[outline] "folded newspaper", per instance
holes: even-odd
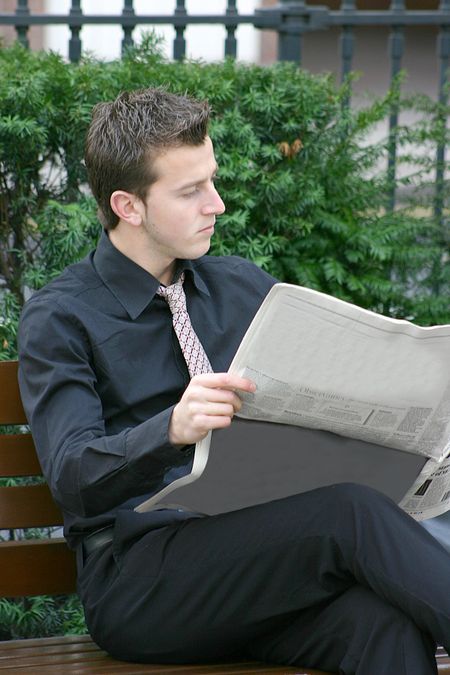
[[[389,318],[313,290],[280,282],[272,288],[253,320],[228,370],[253,379],[257,386],[256,393],[242,395],[243,403],[239,417],[250,422],[233,421],[230,429],[210,434],[196,445],[190,474],[177,479],[137,507],[138,512],[157,508],[170,492],[170,499],[212,513],[259,503],[334,482],[353,480],[377,487],[396,499],[405,510],[418,519],[433,517],[450,509],[450,325],[420,327],[407,321]]]

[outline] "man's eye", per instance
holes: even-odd
[[[182,193],[181,197],[190,197],[195,195],[199,191],[197,187],[196,187],[188,192]]]

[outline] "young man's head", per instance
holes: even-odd
[[[102,223],[107,230],[114,230],[120,219],[111,206],[111,195],[118,190],[129,192],[145,201],[149,188],[159,178],[155,162],[158,158],[170,149],[185,146],[201,146],[207,137],[210,109],[207,102],[172,94],[160,88],[148,89],[121,93],[115,101],[100,103],[94,107],[91,122],[86,139],[85,158],[90,187],[98,204]]]
[[[207,133],[209,114],[209,104],[171,94],[159,88],[121,94],[114,102],[100,104],[95,107],[86,142],[86,162],[90,185],[99,206],[102,223],[109,232],[110,240],[120,251],[156,276],[164,283],[170,278],[177,258],[194,259],[205,254],[209,249],[217,215],[223,213],[225,207],[215,187],[217,165],[211,140]]]

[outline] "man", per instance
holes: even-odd
[[[20,330],[20,382],[22,395],[46,478],[65,515],[65,532],[69,545],[78,550],[79,592],[92,638],[118,659],[148,662],[199,662],[240,655],[276,662],[303,665],[348,674],[425,675],[437,672],[434,656],[436,642],[450,648],[450,556],[423,529],[383,495],[357,485],[338,485],[226,514],[204,517],[174,507],[140,514],[132,510],[139,502],[191,468],[193,445],[212,429],[227,427],[240,407],[239,393],[254,390],[252,381],[225,373],[246,328],[275,280],[252,264],[239,258],[206,256],[217,218],[225,209],[215,186],[217,166],[207,129],[209,113],[207,104],[155,89],[121,94],[114,102],[96,105],[86,144],[86,166],[104,230],[96,251],[33,296],[24,309]],[[192,326],[184,308],[184,293]]]

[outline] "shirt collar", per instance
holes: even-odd
[[[102,281],[122,305],[133,320],[138,317],[154,297],[160,284],[156,278],[118,250],[111,242],[106,232],[103,231],[94,254],[94,266]],[[182,271],[187,272],[193,282],[196,289],[209,295],[208,288],[191,260],[178,260],[175,278],[178,278]]]
[[[193,282],[193,283],[197,290],[209,296],[210,296],[209,290],[206,284],[197,269],[196,270],[195,261],[187,260],[177,260],[177,267],[175,275],[175,279],[178,279],[180,275],[183,271],[188,273]]]

